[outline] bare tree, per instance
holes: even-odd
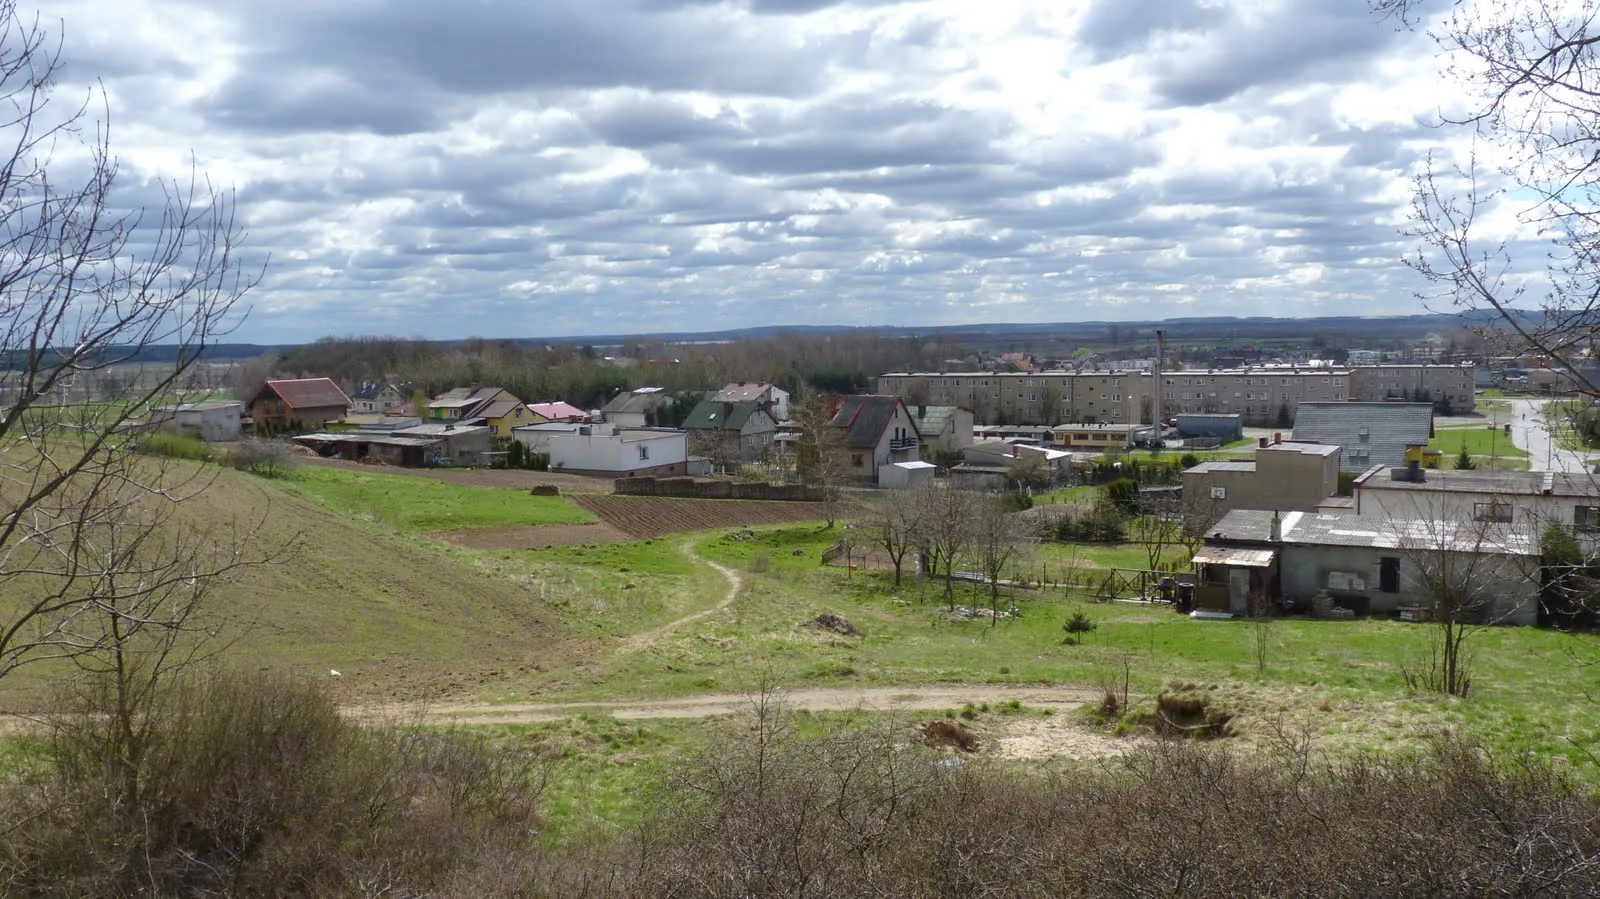
[[[234,563],[231,551],[203,563],[164,511],[194,495],[207,477],[190,467],[162,464],[135,454],[141,419],[152,404],[179,397],[203,352],[238,321],[238,301],[256,280],[241,269],[231,196],[195,175],[183,182],[166,182],[160,207],[126,212],[106,123],[90,114],[105,98],[97,94],[60,116],[51,101],[59,62],[56,39],[18,13],[14,0],[0,0],[0,100],[8,114],[0,178],[0,332],[0,395],[6,404],[0,418],[0,589],[11,599],[0,612],[0,676],[34,660],[98,654],[140,633],[174,632],[190,619],[172,593],[221,575]],[[139,366],[136,386],[119,402],[62,407],[62,387],[112,368]],[[164,347],[171,362],[146,362],[154,347]],[[83,171],[79,181],[60,176]]]
[[[909,488],[898,488],[887,491],[868,506],[860,525],[875,545],[884,550],[894,567],[894,582],[897,587],[901,584],[904,559],[916,546],[919,512],[916,490]]]
[[[931,482],[917,489],[916,504],[918,515],[917,544],[922,548],[930,573],[938,575],[942,566],[946,596],[954,606],[953,571],[956,561],[964,556],[970,543],[971,533],[969,522],[973,506],[979,495],[938,482]]]
[[[1015,513],[1002,496],[988,495],[977,498],[970,508],[968,524],[968,554],[977,565],[989,584],[991,596],[991,626],[998,619],[999,586],[1001,575],[1009,564],[1037,540],[1037,527],[1029,520]]]
[[[842,429],[833,425],[834,408],[828,396],[816,392],[791,402],[790,417],[800,431],[796,448],[796,466],[802,482],[817,489],[825,506],[828,527],[832,528],[836,521],[840,488],[844,482],[847,450]]]
[[[1180,492],[1174,490],[1149,491],[1139,498],[1140,510],[1128,520],[1128,535],[1130,540],[1143,546],[1146,553],[1146,568],[1150,571],[1161,570],[1169,549],[1185,544],[1184,539],[1183,504]]]
[[[1456,517],[1436,514],[1424,519],[1392,522],[1391,526],[1404,568],[1400,571],[1403,591],[1422,604],[1434,627],[1419,666],[1404,671],[1407,680],[1413,687],[1455,696],[1466,696],[1472,687],[1469,639],[1484,628],[1506,622],[1521,614],[1523,601],[1537,603],[1536,595],[1519,601],[1517,591],[1535,579],[1538,559],[1535,539],[1492,511],[1475,521],[1462,521]]]
[[[1466,112],[1440,120],[1441,127],[1469,135],[1475,148],[1468,158],[1445,164],[1433,157],[1416,181],[1410,231],[1420,248],[1408,262],[1438,287],[1436,296],[1468,310],[1489,313],[1490,320],[1514,333],[1525,351],[1548,357],[1584,395],[1600,396],[1600,389],[1573,360],[1600,337],[1600,155],[1600,93],[1593,88],[1600,75],[1600,32],[1593,3],[1560,4],[1547,0],[1459,3],[1430,33],[1441,52],[1446,75],[1460,80],[1468,101]],[[1529,265],[1511,241],[1483,234],[1480,219],[1508,210],[1539,239],[1523,243],[1521,252],[1539,257]],[[1373,0],[1373,7],[1409,27],[1417,24],[1421,0]]]

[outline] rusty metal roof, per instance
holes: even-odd
[[[1274,551],[1268,550],[1215,547],[1204,547],[1196,553],[1192,560],[1195,564],[1216,564],[1243,567],[1252,567],[1263,568],[1270,567],[1276,555]]]

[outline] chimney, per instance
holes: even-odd
[[[1282,523],[1280,514],[1278,510],[1274,510],[1271,521],[1271,534],[1270,538],[1271,542],[1278,543],[1282,543]]]
[[[1258,438],[1258,448],[1267,448],[1269,444],[1267,437],[1263,436]]]
[[[1408,480],[1415,483],[1423,483],[1426,479],[1425,471],[1422,467],[1420,460],[1411,460],[1407,462],[1408,476]]]
[[[1014,459],[1018,457],[1018,448],[1014,443],[1011,447],[1011,455]]]
[[[1277,445],[1282,443],[1282,436],[1281,432],[1275,432],[1273,435],[1273,444]]]

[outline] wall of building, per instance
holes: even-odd
[[[1163,411],[1167,416],[1188,413],[1241,414],[1248,426],[1277,426],[1285,412],[1291,420],[1297,403],[1311,401],[1382,400],[1425,392],[1434,403],[1448,400],[1453,412],[1466,413],[1474,409],[1474,367],[1453,365],[1391,366],[1344,368],[1257,368],[1204,371],[1182,370],[1163,373]],[[1121,371],[1082,372],[1056,371],[1023,373],[955,372],[886,373],[877,379],[876,393],[901,395],[909,402],[970,408],[979,424],[1005,420],[1051,424],[1073,422],[1152,423],[1154,378],[1149,372]]]
[[[1427,607],[1431,603],[1413,557],[1399,549],[1285,544],[1280,569],[1282,596],[1300,609],[1307,609],[1318,592],[1327,589],[1337,605],[1340,598],[1345,598],[1344,605],[1375,614],[1390,614],[1402,607]],[[1529,578],[1527,568],[1536,561],[1522,557],[1498,556],[1479,564],[1482,577],[1490,582],[1484,594],[1500,597],[1486,613],[1490,620],[1505,624],[1530,625],[1537,623],[1538,580]],[[1399,560],[1398,589],[1393,592],[1382,591],[1381,570],[1384,557]],[[1337,575],[1354,575],[1361,582],[1356,585]]]
[[[664,433],[651,439],[627,439],[615,433],[593,433],[589,434],[575,433],[554,435],[546,443],[551,468],[582,473],[608,473],[612,476],[628,472],[643,472],[649,469],[680,468],[688,461],[685,435],[678,433]],[[640,458],[640,448],[648,449],[648,458]],[[640,432],[630,432],[629,437],[637,436]]]

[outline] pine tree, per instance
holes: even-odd
[[[1455,461],[1455,468],[1458,470],[1474,470],[1477,466],[1468,452],[1464,442]]]

